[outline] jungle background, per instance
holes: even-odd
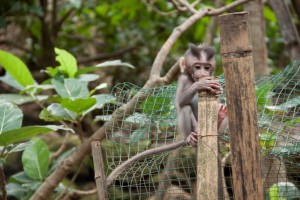
[[[97,90],[96,94],[109,94],[115,85],[124,82],[129,82],[143,88],[147,83],[150,87],[164,85],[167,81],[151,85],[150,81],[157,56],[175,28],[186,21],[198,11],[209,8],[220,8],[235,2],[230,0],[223,1],[219,0],[210,1],[202,0],[193,1],[177,0],[168,1],[154,0],[123,0],[119,1],[109,0],[98,1],[94,0],[83,1],[79,0],[0,0],[0,49],[12,53],[24,61],[36,81],[41,84],[48,79],[48,74],[43,72],[49,66],[53,67],[57,66],[55,47],[69,52],[77,59],[78,69],[83,69],[107,61],[120,60],[125,63],[115,66],[94,69],[93,73],[101,77],[89,83],[89,88],[94,88],[102,84],[101,89]],[[271,1],[256,1],[241,1],[243,4],[231,8],[224,13],[241,11],[246,10],[250,12],[250,21],[253,44],[253,53],[256,75],[269,75],[278,73],[293,61],[300,59],[300,44],[299,40],[300,26],[300,0]],[[219,30],[216,17],[208,14],[184,31],[174,43],[161,69],[156,74],[166,74],[173,66],[186,49],[189,42],[196,43],[204,43],[214,46],[217,52],[217,68],[216,75],[222,75],[221,57],[219,51]],[[64,173],[56,173],[64,180],[53,182],[54,189],[60,182],[71,191],[65,189],[53,191],[53,198],[86,199],[96,198],[93,163],[89,150],[85,150],[75,162],[80,164],[68,163]],[[69,150],[74,147],[80,150],[93,134],[100,130],[105,122],[101,120],[93,121],[94,117],[103,113],[102,109],[92,110],[89,116],[80,122],[82,134],[63,134],[59,132],[53,132],[39,136],[47,145],[55,160],[61,155],[66,154],[64,158],[68,158]],[[5,157],[5,161],[1,162],[1,198],[14,199],[29,199],[35,191],[25,187],[24,192],[20,193],[5,189],[5,185],[14,181],[13,175],[23,171],[23,165],[21,161],[22,152],[17,152]],[[32,101],[19,105],[24,115],[22,126],[50,124],[40,119],[40,113],[43,107],[39,104]],[[0,87],[0,94],[15,94],[20,92],[2,81]],[[6,70],[0,66],[0,76],[5,77]],[[68,126],[77,130],[78,123],[69,123]]]

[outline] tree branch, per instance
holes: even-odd
[[[158,54],[155,59],[150,73],[150,79],[152,78],[159,77],[161,69],[164,63],[166,58],[170,51],[172,47],[180,36],[184,32],[193,25],[200,19],[205,16],[213,16],[218,15],[235,7],[251,0],[239,0],[220,8],[215,9],[205,8],[200,10],[189,18],[179,26],[174,29],[172,33],[162,47],[158,53]]]
[[[79,197],[88,196],[93,195],[97,193],[97,189],[95,188],[96,189],[92,189],[87,191],[77,190],[72,190],[69,194],[68,193],[64,199],[66,200],[71,199],[75,199]]]

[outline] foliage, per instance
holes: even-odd
[[[74,129],[74,125],[81,127],[84,117],[89,115],[92,111],[102,109],[105,104],[115,104],[115,97],[105,94],[96,94],[100,89],[105,88],[105,84],[101,84],[89,90],[89,82],[95,81],[95,77],[91,78],[82,71],[78,73],[77,62],[73,55],[66,51],[61,49],[55,48],[59,65],[55,67],[49,67],[44,71],[50,76],[49,80],[39,85],[33,78],[26,65],[17,57],[5,51],[0,51],[0,63],[6,70],[6,75],[12,78],[5,82],[13,87],[20,90],[20,94],[1,94],[2,98],[0,102],[0,148],[1,168],[5,165],[5,161],[8,156],[13,153],[23,151],[22,158],[22,163],[24,171],[10,177],[9,182],[6,187],[8,194],[20,199],[28,199],[44,180],[58,165],[69,153],[66,152],[56,159],[50,162],[50,157],[51,153],[47,145],[43,140],[33,137],[39,134],[56,131],[71,132],[78,134],[82,134],[82,129]],[[45,125],[22,126],[23,112],[17,105],[34,101],[43,107],[40,113],[40,119],[51,124]],[[131,65],[117,60],[116,61],[106,62],[90,68],[87,72],[91,72],[99,68],[115,66],[114,65],[135,68]],[[70,124],[56,125],[57,122],[70,122]],[[63,189],[62,184],[58,189]]]

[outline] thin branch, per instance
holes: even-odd
[[[0,195],[1,199],[6,200],[7,198],[7,194],[5,186],[6,182],[5,179],[5,175],[4,170],[2,166],[0,166],[0,191],[1,191]]]
[[[53,34],[56,36],[62,25],[65,20],[71,15],[74,10],[74,8],[71,8],[69,11],[56,22],[54,27],[53,27],[54,29]]]
[[[71,180],[68,184],[65,189],[56,199],[58,200],[62,198],[63,196],[67,195],[68,190],[71,184],[74,183],[74,182],[79,174],[80,171],[82,167],[83,163],[81,162],[76,172],[73,176]]]
[[[50,161],[52,161],[59,157],[63,152],[64,154],[64,150],[65,151],[67,147],[67,143],[71,135],[71,133],[69,132],[67,132],[64,138],[63,142],[57,151],[52,154],[50,158]]]
[[[148,3],[147,0],[142,0],[141,2],[148,7],[149,7],[155,12],[162,16],[170,16],[176,13],[178,11],[176,10],[168,11],[168,12],[160,10],[156,7],[153,5],[155,1],[150,1],[152,2]]]
[[[171,0],[171,2],[175,7],[178,11],[185,11],[188,9],[186,7],[179,5],[181,4],[177,1],[179,0]]]
[[[165,76],[159,79],[161,85],[167,85],[173,82],[177,77],[180,73],[179,62],[178,60],[169,70]]]
[[[239,1],[232,2],[232,3],[216,9],[210,9],[208,13],[207,12],[207,16],[214,16],[219,15],[231,9],[232,9],[237,6],[245,3],[248,2],[253,1],[251,0],[237,0]]]
[[[86,190],[88,191],[78,190],[72,190],[69,194],[68,193],[64,199],[75,199],[75,198],[87,196],[94,195],[97,193],[97,189],[95,188],[96,189]]]
[[[195,14],[199,11],[195,9],[188,1],[184,0],[176,0],[178,1],[188,9],[191,13]]]
[[[164,63],[166,58],[172,47],[180,36],[184,32],[193,25],[200,19],[205,16],[213,16],[218,15],[233,8],[246,2],[251,1],[249,0],[238,0],[221,8],[213,9],[209,8],[205,8],[199,11],[195,14],[193,15],[184,22],[179,26],[174,29],[172,33],[162,47],[158,53],[154,61],[150,74],[150,79],[159,76],[160,74],[161,69]]]
[[[193,15],[185,21],[179,26],[174,29],[172,33],[162,47],[158,53],[155,59],[151,69],[150,75],[150,79],[152,78],[159,77],[160,72],[164,62],[172,47],[180,36],[181,36],[183,32],[184,32],[193,25],[201,18],[206,15],[208,11],[207,9],[204,9]]]
[[[51,18],[51,22],[52,32],[57,31],[55,30],[54,29],[56,24],[57,16],[57,0],[53,0],[52,3],[52,7]]]

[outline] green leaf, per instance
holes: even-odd
[[[52,131],[56,131],[60,129],[67,130],[72,130],[70,129],[66,129],[62,126],[28,126],[8,131],[4,132],[0,134],[0,146],[6,146],[32,137],[33,136],[44,133],[48,133]]]
[[[79,76],[79,80],[83,82],[91,82],[97,80],[100,76],[96,74],[82,74]]]
[[[22,123],[23,115],[22,111],[15,105],[9,102],[4,102],[0,103],[0,135],[1,137],[1,133],[14,129],[21,127]]]
[[[22,61],[17,57],[10,53],[0,50],[0,65],[2,65],[5,70],[22,86],[25,87],[29,85],[33,85],[35,82],[30,72],[24,62]]]
[[[18,199],[22,199],[22,197],[24,197],[28,191],[27,190],[27,189],[22,187],[21,184],[13,183],[8,183],[6,186],[6,190],[8,195],[11,196],[16,197]]]
[[[49,166],[49,161],[50,153],[47,145],[45,142],[38,138],[32,138],[33,144],[25,149],[22,156],[22,162],[24,170],[27,176],[35,180],[37,180],[42,181],[44,178],[48,170]]]
[[[114,60],[112,61],[108,61],[98,64],[95,66],[80,68],[77,73],[77,76],[81,75],[79,74],[84,74],[97,70],[99,68],[110,67],[115,66],[128,67],[133,69],[136,68],[132,65],[128,63],[123,62],[120,60]]]
[[[41,72],[43,72],[47,73],[50,77],[54,77],[57,76],[60,70],[59,67],[46,67],[46,70],[41,70]]]
[[[1,77],[0,76],[0,81],[4,82],[6,84],[18,90],[22,90],[24,87],[17,82],[9,73],[5,73],[5,75]]]
[[[34,89],[34,94],[38,93],[38,92],[47,90],[52,89],[54,89],[54,86],[50,84],[45,84],[43,85],[34,85],[28,86],[24,89],[21,91],[23,93],[29,90],[30,91]]]
[[[53,84],[56,91],[62,98],[71,98],[69,97],[78,98],[83,98],[88,97],[89,93],[88,86],[87,88],[88,83],[87,82],[83,82],[76,79],[64,79],[56,77],[52,79],[52,84]]]
[[[57,54],[56,59],[60,64],[59,69],[66,73],[67,73],[70,78],[74,78],[75,75],[77,71],[77,62],[74,56],[68,52],[62,49],[56,48],[55,49],[55,53]]]
[[[290,197],[299,197],[300,196],[300,192],[296,186],[293,183],[289,182],[280,182],[272,185],[269,190],[269,194],[270,200],[281,200],[294,199]],[[298,198],[294,198],[296,199]]]
[[[121,66],[128,67],[133,69],[136,68],[132,65],[128,63],[122,62],[120,61],[122,60],[115,60],[111,61],[107,61],[96,65],[96,67],[100,68],[104,67],[117,66]]]
[[[9,182],[22,183],[30,183],[34,181],[34,180],[28,177],[24,171],[20,172],[9,177]],[[34,142],[30,141],[31,144]]]
[[[30,96],[23,95],[17,94],[0,94],[0,103],[3,102],[11,102],[15,104],[20,105],[25,103],[32,102],[34,99]]]
[[[135,123],[143,125],[150,124],[151,122],[151,118],[149,118],[149,116],[143,113],[132,113],[134,114],[125,119],[125,122],[131,123]]]
[[[26,147],[31,145],[31,141],[26,142],[17,144],[8,145],[10,146],[7,147],[8,153],[11,153],[23,151]]]
[[[275,14],[274,13],[271,9],[270,7],[266,6],[264,6],[264,10],[263,14],[264,12],[264,17],[269,21],[276,22],[277,19]]]
[[[96,116],[94,119],[94,121],[111,121],[112,120],[112,116],[110,115],[98,115],[100,116]]]
[[[89,94],[90,94],[90,97],[92,95],[98,90],[105,88],[107,88],[107,83],[103,83],[99,85],[92,90],[91,90]]]
[[[169,114],[169,113],[171,106],[171,100],[163,97],[150,96],[142,103],[141,103],[140,107],[143,111],[146,114],[151,115],[155,115],[157,114],[162,115]]]
[[[92,106],[96,104],[96,99],[94,98],[78,98],[73,100],[69,98],[62,100],[61,105],[65,108],[74,112],[78,114],[76,115],[80,115],[83,111],[87,110],[92,107]]]
[[[294,98],[287,101],[286,102],[279,105],[271,106],[264,106],[268,109],[272,111],[287,111],[291,108],[296,107],[300,105],[300,96],[295,98]]]
[[[112,103],[116,103],[114,104],[118,103],[116,101],[116,97],[113,96],[108,94],[101,94],[97,95],[94,95],[91,97],[96,99],[96,104],[88,110],[85,113],[84,111],[84,115],[96,109],[101,109],[103,108],[105,104]]]
[[[79,9],[81,6],[82,1],[80,0],[69,0],[69,2],[71,5],[73,7],[77,9]]]
[[[150,131],[146,128],[142,128],[135,130],[130,136],[130,142],[132,143],[136,143],[143,139],[149,139],[149,135]]]
[[[77,116],[76,113],[73,112],[67,109],[62,107],[61,105],[57,103],[54,103],[47,107],[47,109],[43,109],[39,116],[40,118],[41,119],[52,122],[53,121],[65,120],[73,122],[75,121]]]

